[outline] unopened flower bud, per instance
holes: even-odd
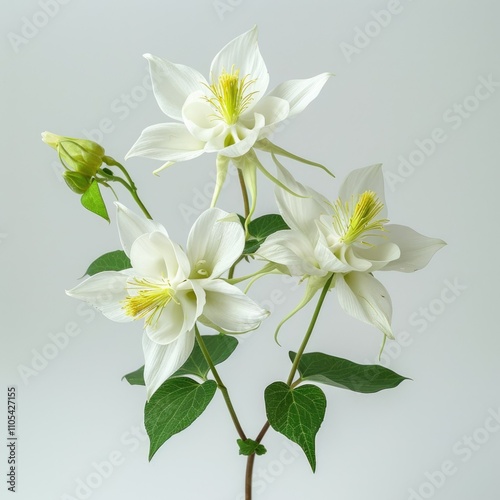
[[[79,173],[90,178],[95,176],[102,164],[105,151],[100,145],[92,141],[85,139],[79,139],[56,135],[45,131],[42,135],[42,140],[57,151],[60,159],[62,163],[67,170]]]
[[[84,194],[90,186],[92,182],[92,178],[78,172],[67,170],[63,172],[63,177],[66,183],[71,190],[78,194]]]

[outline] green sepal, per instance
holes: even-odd
[[[82,195],[81,200],[82,205],[87,209],[103,218],[109,222],[110,222],[109,216],[103,199],[100,190],[98,182],[94,178],[86,192]]]
[[[216,392],[217,386],[215,381],[209,380],[201,384],[190,378],[182,377],[166,380],[145,405],[144,416],[145,427],[150,440],[149,460],[151,460],[161,446],[174,435],[189,427],[205,410]]]
[[[131,263],[129,258],[123,250],[116,250],[102,255],[92,262],[85,273],[87,275],[91,276],[104,271],[119,271],[131,268]]]
[[[239,447],[239,454],[247,456],[254,454],[259,456],[263,455],[268,452],[265,447],[261,444],[251,439],[241,440],[243,439],[236,439]]]
[[[308,353],[302,355],[298,367],[301,379],[305,381],[312,381],[361,393],[374,393],[379,391],[396,387],[403,381],[408,379],[380,365],[361,365],[345,359],[336,357],[321,353]],[[296,353],[290,351],[289,355],[292,362],[294,361]]]
[[[314,472],[316,468],[315,443],[315,437],[323,421],[326,410],[326,398],[323,392],[319,387],[312,385],[305,385],[294,389],[282,382],[275,382],[267,387],[264,394],[265,398],[267,418],[271,426],[286,437],[299,445],[303,450]]]

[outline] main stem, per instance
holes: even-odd
[[[198,329],[197,325],[195,325],[195,335],[199,346],[210,368],[218,387],[222,394],[231,417],[238,434],[242,440],[246,440],[247,438],[243,430],[231,401],[228,391],[223,382],[211,358],[210,354],[202,337]]]
[[[296,355],[286,383],[288,386],[292,387],[294,378],[296,373],[302,356],[306,348],[311,336],[325,298],[333,278],[333,273],[332,276],[328,279],[323,288],[310,323],[303,340]],[[245,479],[245,500],[252,500],[252,485],[253,469],[256,455],[254,454],[248,456]],[[258,444],[261,442],[270,427],[270,423],[267,420],[260,432],[255,440]]]

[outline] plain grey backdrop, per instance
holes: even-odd
[[[387,200],[391,220],[448,242],[425,269],[412,275],[378,273],[394,300],[393,327],[400,341],[388,343],[381,363],[412,379],[396,389],[372,395],[362,395],[327,387],[327,417],[317,437],[317,473],[313,475],[303,454],[272,430],[264,440],[269,453],[256,461],[256,499],[420,500],[498,499],[500,434],[498,307],[498,221],[500,70],[498,59],[500,4],[494,0],[363,0],[267,1],[261,0],[135,1],[23,0],[5,5],[1,19],[2,176],[0,206],[1,367],[0,435],[6,435],[7,387],[15,385],[18,393],[18,477],[16,494],[6,491],[7,447],[0,455],[1,497],[40,500],[110,499],[237,500],[241,498],[245,460],[237,455],[236,437],[220,394],[189,430],[172,438],[148,464],[148,443],[142,426],[144,391],[121,381],[122,375],[142,365],[139,324],[120,326],[65,295],[96,256],[119,247],[113,212],[111,225],[87,212],[62,181],[54,152],[40,141],[41,131],[99,139],[109,154],[121,160],[145,126],[166,121],[149,87],[145,52],[194,67],[207,76],[212,57],[230,40],[257,24],[261,51],[271,76],[271,88],[284,80],[309,77],[328,70],[336,74],[306,111],[276,131],[274,142],[296,153],[326,164],[338,176],[335,180],[307,166],[286,162],[295,177],[334,199],[340,182],[350,170],[382,161],[387,177]],[[313,309],[303,310],[281,334],[282,348],[273,342],[274,327],[299,301],[303,291],[293,281],[271,276],[254,286],[251,296],[274,313],[261,330],[246,337],[232,358],[220,367],[248,433],[255,436],[265,420],[262,392],[269,383],[285,378],[289,368],[287,351],[296,348]],[[177,164],[157,178],[151,174],[158,162],[135,158],[126,163],[149,209],[179,243],[184,244],[190,225],[209,202],[215,156]],[[363,363],[376,362],[381,339],[379,332],[343,314],[332,292],[320,316],[309,350],[328,352]],[[231,176],[220,199],[221,209],[242,211],[236,179]],[[276,211],[272,186],[260,177],[258,214]],[[121,201],[135,209],[127,193],[119,191]]]

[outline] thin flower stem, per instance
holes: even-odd
[[[152,219],[152,217],[140,198],[137,193],[137,189],[131,178],[125,168],[115,161],[113,164],[122,170],[129,182],[118,176],[108,174],[101,169],[99,172],[108,181],[118,182],[122,184],[130,193],[144,214],[148,219]]]
[[[245,221],[248,217],[250,212],[250,208],[248,194],[245,182],[242,171],[241,169],[237,169],[243,198],[244,208],[244,213]]]
[[[287,381],[287,385],[291,386],[302,356],[309,341],[325,298],[328,291],[333,278],[333,273],[325,284],[323,288],[319,299],[307,331],[296,355]]]
[[[296,355],[286,383],[292,389],[298,385],[302,381],[300,377],[293,382],[296,373],[302,356],[313,332],[318,316],[333,278],[333,273],[332,276],[328,279],[323,288],[308,328],[298,351]],[[253,469],[256,455],[254,454],[248,456],[245,479],[245,500],[252,500],[252,485]],[[270,427],[269,421],[266,421],[255,441],[260,444],[262,440]]]
[[[234,274],[237,264],[242,261],[244,257],[242,256],[238,258],[231,267],[228,272],[228,279],[232,279],[234,276]]]
[[[227,388],[224,385],[212,360],[209,352],[196,324],[195,327],[195,335],[199,346],[207,362],[214,377],[218,387],[222,394],[229,412],[233,421],[235,427],[238,434],[242,440],[246,440],[247,438],[243,430],[231,401]]]

